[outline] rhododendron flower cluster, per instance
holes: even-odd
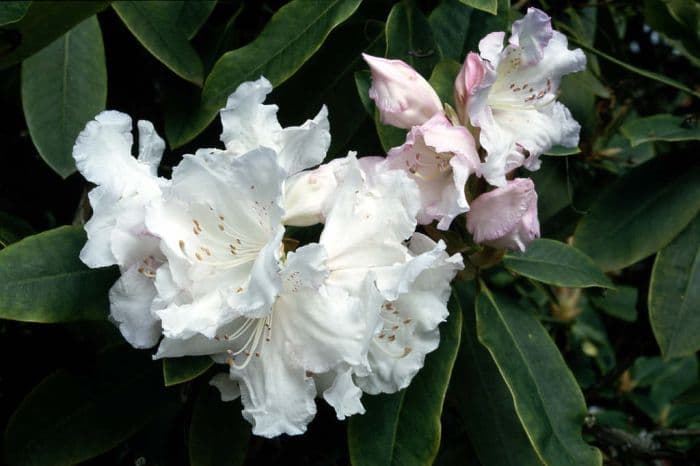
[[[471,209],[463,191],[465,183],[470,176],[482,176],[494,189],[475,198],[466,224],[476,242],[503,248],[524,250],[527,244],[538,236],[537,197],[531,181],[509,179],[519,166],[536,171],[540,166],[539,156],[556,145],[577,147],[580,127],[565,106],[555,100],[562,75],[585,69],[586,57],[580,49],[568,50],[566,36],[552,29],[550,17],[536,8],[529,8],[526,15],[513,23],[511,36],[504,47],[505,32],[490,33],[479,42],[479,54],[469,53],[454,83],[454,112],[446,112],[431,85],[403,61],[364,56],[372,71],[372,86],[369,93],[378,108],[383,122],[397,127],[410,129],[405,144],[390,151],[387,164],[399,168],[403,165],[420,186],[423,203],[418,222],[423,224],[438,220],[438,228],[447,229],[455,216]]]
[[[439,324],[447,318],[451,279],[464,267],[461,254],[450,255],[443,240],[416,231],[419,226],[435,222],[444,231],[463,213],[474,242],[497,248],[524,249],[539,233],[536,192],[531,180],[510,177],[516,167],[539,168],[538,156],[555,144],[576,146],[579,126],[555,99],[561,75],[584,67],[582,52],[567,50],[565,37],[552,30],[548,16],[532,8],[522,20],[515,22],[507,47],[503,47],[504,33],[492,33],[480,42],[480,55],[470,53],[455,84],[456,112],[445,112],[437,94],[420,75],[403,62],[364,55],[374,75],[371,92],[384,122],[409,130],[404,144],[389,151],[387,157],[357,157],[355,152],[321,165],[331,142],[326,108],[300,126],[282,128],[276,117],[277,106],[264,103],[273,86],[264,78],[241,84],[220,112],[223,148],[206,148],[184,156],[167,179],[156,174],[165,145],[149,122],[138,121],[138,155],[132,156],[131,117],[115,111],[105,111],[88,124],[75,143],[74,157],[81,173],[97,186],[88,195],[94,214],[85,226],[89,238],[80,257],[90,267],[117,265],[122,274],[110,291],[111,317],[129,343],[138,348],[157,347],[154,358],[206,355],[228,368],[211,379],[225,401],[240,397],[244,415],[257,435],[302,434],[317,411],[315,398],[321,397],[334,408],[339,419],[363,412],[362,393],[392,393],[408,386],[429,353],[439,346]],[[323,223],[319,240],[300,245],[287,236],[291,226],[304,227]],[[482,177],[496,188],[474,197],[464,189],[470,177]]]

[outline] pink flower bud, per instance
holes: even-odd
[[[467,227],[475,242],[485,244],[493,247],[524,251],[529,243],[540,236],[539,225],[537,214],[537,195],[532,179],[519,178],[509,181],[503,186],[478,196],[471,204],[471,209],[467,214]]]
[[[485,71],[482,60],[477,53],[470,52],[467,57],[454,83],[454,99],[457,111],[461,122],[465,124],[468,122],[467,104],[469,97],[477,86],[481,83],[484,77]]]
[[[438,96],[432,87],[422,76],[406,63],[400,60],[390,60],[363,54],[363,58],[370,66],[372,74],[372,85],[369,91],[369,95],[375,102],[380,112],[381,121],[386,124],[407,129],[424,123],[434,115],[442,110],[442,105]]]

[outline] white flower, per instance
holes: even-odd
[[[267,313],[281,286],[278,274],[280,265],[283,229],[282,223],[281,192],[284,173],[277,162],[277,155],[270,149],[260,148],[237,157],[224,157],[219,154],[188,156],[173,170],[172,183],[164,192],[161,200],[150,207],[146,217],[148,228],[161,239],[161,249],[168,262],[168,272],[176,285],[189,296],[185,303],[174,301],[156,312],[162,321],[164,335],[173,338],[186,338],[198,333],[213,337],[218,328],[240,315],[259,316]]]
[[[555,100],[562,75],[585,69],[586,57],[580,49],[568,50],[566,36],[551,28],[551,18],[538,9],[529,8],[525,17],[513,23],[511,36],[507,46],[503,48],[504,32],[494,32],[483,38],[479,44],[480,56],[470,53],[455,83],[455,95],[460,115],[466,119],[467,114],[472,125],[480,128],[480,142],[488,154],[482,169],[484,176],[491,185],[504,186],[506,173],[522,165],[531,170],[539,169],[539,155],[556,145],[575,147],[578,143],[580,125],[574,120],[566,107]]]
[[[363,171],[351,155],[347,160],[347,172],[327,218],[320,240],[328,253],[329,284],[340,287],[361,298],[367,293],[365,282],[368,278],[376,283],[381,296],[378,305],[364,307],[367,323],[367,360],[350,368],[356,384],[369,393],[394,392],[408,385],[415,374],[422,367],[425,355],[437,348],[439,341],[438,324],[447,317],[446,301],[449,297],[450,281],[463,265],[460,255],[449,257],[442,242],[436,243],[422,235],[414,234],[417,213],[420,207],[420,194],[414,181],[403,170],[388,170],[381,164],[367,164]],[[336,375],[337,379],[323,395],[333,405],[341,418],[362,411],[356,386],[348,382],[345,366],[339,366]],[[412,236],[410,244],[404,243]]]
[[[341,288],[328,285],[325,281],[327,274],[325,249],[317,244],[312,244],[287,254],[286,261],[280,273],[283,285],[268,314],[260,317],[239,317],[221,328],[212,339],[199,335],[186,339],[165,338],[161,344],[156,357],[172,357],[196,354],[213,355],[218,362],[226,362],[230,365],[229,378],[218,376],[211,382],[222,390],[222,399],[231,399],[240,393],[244,407],[243,416],[253,424],[253,432],[257,435],[272,437],[285,433],[290,435],[303,433],[316,411],[315,402],[316,390],[313,374],[331,371],[341,365],[360,365],[366,353],[366,323],[363,309],[367,304]],[[365,294],[372,302],[379,303],[376,287],[374,297]]]
[[[114,111],[106,111],[97,115],[78,136],[73,152],[77,167],[85,178],[98,185],[88,195],[94,213],[85,226],[88,239],[80,255],[82,261],[92,268],[118,264],[123,274],[110,291],[110,318],[117,323],[123,336],[135,347],[151,347],[157,342],[160,334],[160,324],[150,310],[151,302],[156,292],[153,282],[155,271],[162,262],[157,239],[146,227],[144,219],[146,206],[158,199],[168,182],[156,176],[165,143],[156,133],[150,121],[138,121],[139,153],[136,159],[131,154],[133,139],[131,132],[132,122],[130,116]]]
[[[266,96],[272,91],[272,86],[268,80],[262,77],[256,81],[242,83],[228,99],[225,107],[220,113],[223,129],[220,139],[225,145],[227,154],[240,155],[260,147],[270,148],[278,154],[278,161],[288,176],[321,163],[325,157],[330,144],[329,126],[326,106],[322,108],[313,120],[307,120],[302,126],[282,128],[277,119],[276,114],[278,109],[276,105],[263,105]]]

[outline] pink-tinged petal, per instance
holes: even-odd
[[[464,191],[465,180],[472,174],[478,173],[480,165],[473,138],[466,128],[452,125],[442,113],[433,116],[427,123],[412,128],[405,143],[401,146],[390,150],[386,162],[389,168],[407,170],[416,182],[420,190],[421,198],[421,208],[418,214],[418,223],[427,224],[435,220],[439,221],[438,228],[446,230],[456,216],[468,210],[468,206]]]
[[[480,140],[482,145],[488,154],[482,168],[484,176],[491,185],[500,186],[505,185],[505,174],[523,165],[530,170],[538,170],[540,165],[539,155],[555,145],[574,147],[578,145],[580,126],[573,118],[567,108],[558,102],[554,102],[536,111],[521,109],[511,109],[507,110],[493,109],[492,118],[482,118]]]
[[[467,105],[469,98],[481,83],[484,78],[486,70],[481,58],[476,53],[470,52],[467,57],[455,81],[454,90],[454,99],[459,117],[461,121],[465,122],[467,115]]]
[[[533,182],[529,179],[518,178],[510,181],[504,186],[483,194],[478,197],[472,202],[470,211],[467,215],[467,227],[475,242],[484,244],[499,248],[524,250],[529,243],[539,236],[539,223],[537,217],[537,196]]]
[[[478,48],[479,46],[480,55],[483,59],[488,60],[496,67],[501,58],[500,55],[503,49],[503,44],[505,33],[500,31],[487,34],[479,43]]]
[[[508,47],[500,51],[498,57],[493,58],[493,38],[489,38],[482,51],[482,58],[488,59],[481,83],[474,89],[467,102],[467,111],[471,124],[480,129],[480,143],[487,153],[482,173],[489,183],[498,186],[503,186],[506,180],[505,174],[522,165],[534,171],[539,168],[539,156],[555,145],[577,146],[580,127],[565,107],[556,101],[561,78],[566,74],[585,69],[586,57],[580,49],[568,50],[567,38],[562,34],[552,30],[550,18],[544,13],[531,8],[525,18],[515,23]]]
[[[551,25],[551,18],[541,10],[530,7],[523,18],[513,23],[512,28],[512,34],[509,40],[510,45],[519,49],[518,55],[524,66],[541,61],[544,55],[544,51],[552,37],[553,31]]]
[[[407,129],[425,122],[436,113],[442,111],[442,105],[438,96],[432,87],[422,76],[406,63],[400,60],[390,60],[363,54],[363,58],[370,66],[372,74],[372,85],[369,91],[369,96],[375,101],[383,123],[397,127]]]

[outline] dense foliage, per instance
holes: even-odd
[[[99,464],[177,465],[252,464],[452,465],[700,465],[700,163],[697,156],[700,47],[700,3],[690,0],[519,2],[512,5],[506,0],[350,0],[232,1],[9,1],[0,3],[0,90],[4,168],[0,173],[0,415],[3,427],[2,458],[9,465]],[[130,348],[109,319],[108,291],[119,275],[116,267],[89,269],[78,258],[85,241],[84,223],[91,216],[87,193],[92,187],[77,173],[72,151],[77,135],[101,110],[116,109],[152,122],[169,146],[159,172],[168,177],[184,155],[214,144],[221,129],[215,117],[239,84],[265,76],[275,88],[266,101],[277,104],[282,125],[299,124],[327,105],[332,139],[327,160],[345,156],[351,149],[361,155],[383,155],[403,143],[407,132],[384,124],[368,93],[372,79],[361,53],[405,61],[430,82],[443,102],[453,102],[453,83],[466,56],[488,32],[509,30],[531,5],[545,11],[573,47],[586,52],[586,70],[563,77],[559,97],[582,127],[578,149],[555,148],[542,156],[542,169],[526,173],[536,185],[541,236],[522,253],[475,246],[462,216],[446,232],[427,224],[419,230],[436,240],[443,239],[450,254],[463,254],[466,267],[453,282],[449,318],[440,325],[441,340],[409,387],[393,394],[363,395],[366,413],[341,422],[323,403],[305,435],[270,440],[252,436],[238,401],[223,403],[209,381],[216,370],[208,356],[152,360],[153,351]],[[288,227],[285,235],[305,244],[318,239],[319,229]]]

